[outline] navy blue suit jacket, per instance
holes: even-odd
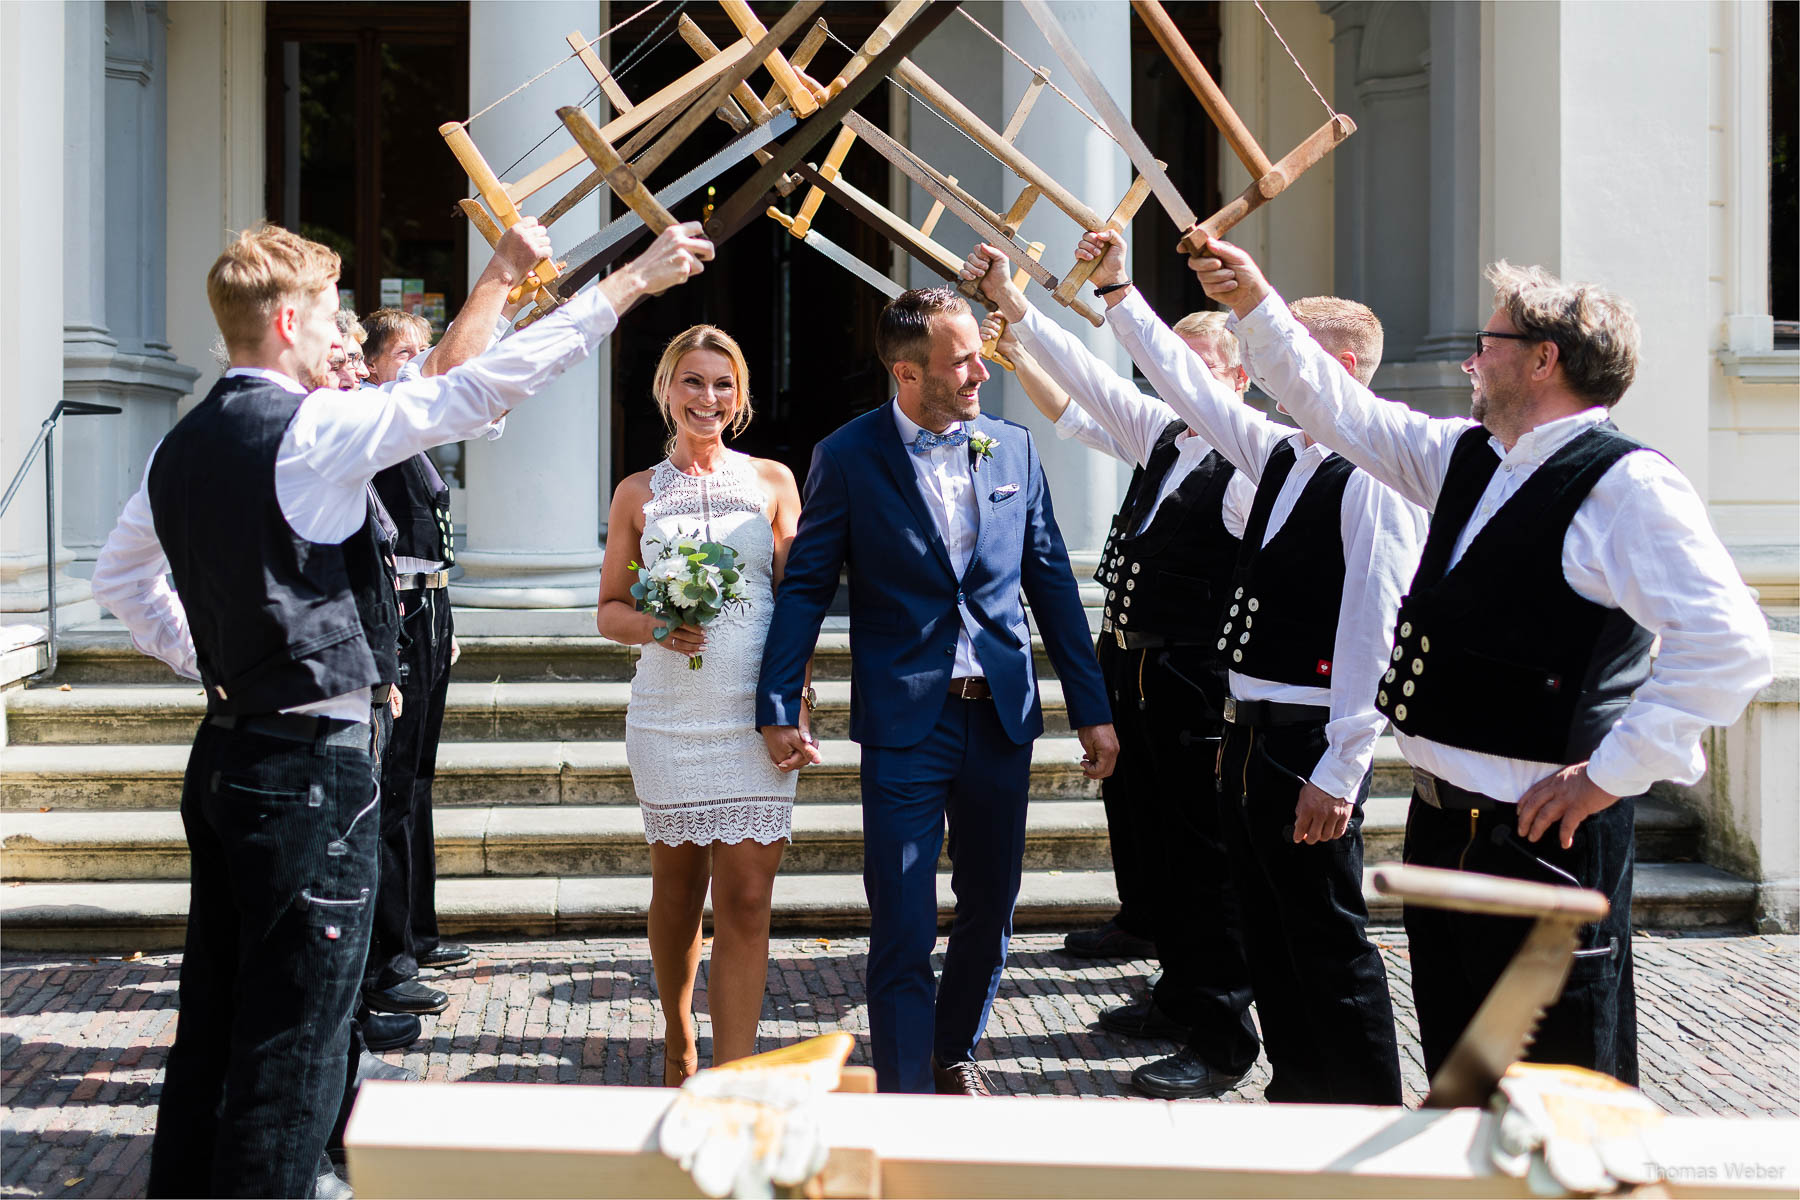
[[[937,719],[952,671],[962,608],[975,618],[974,648],[1004,730],[1019,745],[1037,737],[1043,727],[1028,626],[1020,598],[1028,598],[1058,676],[1073,727],[1110,723],[1112,718],[1081,602],[1033,440],[1024,426],[982,414],[965,426],[998,442],[973,475],[980,515],[977,541],[966,572],[959,580],[915,476],[910,449],[901,441],[891,402],[840,427],[817,445],[765,648],[757,699],[757,726],[797,724],[804,671],[843,567],[848,564],[852,663],[851,738],[885,748],[913,746],[929,733]]]

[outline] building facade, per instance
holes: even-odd
[[[1792,0],[1684,0],[1648,6],[1548,1],[1291,0],[1235,3],[1172,5],[1260,143],[1277,158],[1325,120],[1324,94],[1360,131],[1236,233],[1287,296],[1334,292],[1370,303],[1388,327],[1377,390],[1430,412],[1463,412],[1468,388],[1458,366],[1489,312],[1482,266],[1501,257],[1607,285],[1634,301],[1644,330],[1644,362],[1616,420],[1667,453],[1691,477],[1770,617],[1792,629],[1800,612],[1800,353],[1793,340],[1791,237],[1793,27]],[[231,233],[267,216],[343,233],[367,311],[390,254],[466,263],[463,288],[486,260],[484,245],[438,220],[462,193],[436,183],[437,122],[481,110],[566,53],[565,33],[604,31],[637,6],[589,0],[472,0],[431,25],[445,39],[422,50],[374,27],[407,25],[405,6],[354,5],[355,31],[325,6],[206,0],[0,4],[0,470],[10,475],[58,398],[99,399],[123,413],[68,421],[58,439],[59,527],[49,546],[41,481],[27,482],[0,524],[0,624],[41,618],[52,557],[65,621],[96,615],[83,578],[158,439],[218,374],[203,274]],[[454,599],[467,609],[505,610],[504,628],[589,630],[612,481],[651,462],[660,438],[642,384],[664,336],[693,319],[712,319],[755,343],[752,390],[767,417],[749,446],[804,467],[811,443],[881,397],[865,342],[876,293],[807,259],[769,223],[722,247],[719,271],[632,314],[609,346],[512,415],[505,438],[449,451],[464,541]],[[1125,101],[1203,213],[1249,183],[1123,4],[1080,0],[1057,10],[1115,96]],[[913,58],[998,129],[1038,63],[1060,72],[1024,11],[1010,0],[978,0],[965,6],[997,40],[953,16]],[[1060,521],[1072,549],[1098,548],[1127,472],[1050,434],[1013,381],[990,384],[987,406],[1038,431]],[[1084,114],[1046,93],[1023,128],[1020,147],[1096,209],[1109,209],[1131,181],[1128,160]],[[528,168],[566,143],[534,145],[591,85],[575,63],[482,114],[472,129],[490,162]],[[888,86],[886,127],[975,194],[1004,209],[1021,184],[955,128]],[[1132,227],[1134,264],[1171,320],[1198,297],[1173,258],[1174,229],[1152,201]],[[370,45],[356,71],[410,72],[403,104],[376,74],[342,83],[373,106],[346,124],[308,73],[332,58],[306,45]],[[627,89],[641,96],[673,76],[653,69],[681,47],[650,44],[656,11],[600,49],[616,67],[635,46],[648,56]],[[1024,227],[1059,273],[1080,231],[1043,202]],[[857,171],[917,223],[930,200],[864,150]],[[316,170],[318,129],[335,129],[349,164],[390,163],[380,185]],[[595,196],[556,223],[557,247],[570,247],[609,218]],[[880,9],[836,4],[826,11],[852,44]],[[827,232],[887,266],[884,250],[838,215]],[[1055,309],[1103,357],[1128,366],[1106,332]],[[363,188],[341,219],[308,215],[340,185]],[[936,236],[958,250],[972,239],[946,215]],[[935,282],[919,264],[898,261],[896,280]],[[411,233],[392,228],[400,212],[422,213]]]

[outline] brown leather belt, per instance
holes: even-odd
[[[950,680],[947,693],[952,697],[967,700],[986,700],[991,698],[992,693],[985,677],[957,677]]]

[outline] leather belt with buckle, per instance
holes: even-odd
[[[209,716],[206,723],[223,729],[245,732],[292,741],[311,743],[323,740],[327,746],[364,746],[368,744],[370,727],[368,723],[336,718],[277,713],[264,715],[245,715],[221,714]]]
[[[985,700],[991,698],[991,690],[985,677],[972,676],[951,678],[947,693],[952,697],[967,700]]]
[[[441,589],[447,587],[450,573],[447,569],[434,572],[401,574],[396,576],[395,581],[396,590],[403,591],[433,589]]]
[[[1222,711],[1225,723],[1239,726],[1267,728],[1329,722],[1330,710],[1327,706],[1305,705],[1273,701],[1243,700],[1227,697]]]
[[[1467,790],[1414,766],[1412,770],[1415,791],[1421,800],[1433,808],[1459,810],[1492,811],[1502,807],[1502,802],[1485,794]]]

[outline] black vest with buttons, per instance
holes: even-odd
[[[423,453],[378,473],[374,478],[374,486],[399,530],[395,553],[403,556],[451,565],[454,561],[449,489],[427,456]]]
[[[1280,530],[1264,545],[1263,540],[1276,499],[1297,458],[1292,442],[1284,439],[1270,455],[1262,474],[1241,546],[1216,647],[1229,670],[1258,679],[1304,686],[1329,687],[1346,569],[1342,541],[1342,503],[1354,466],[1339,454],[1326,457],[1309,479]]]
[[[1180,454],[1178,440],[1187,426],[1176,419],[1159,436],[1145,465],[1137,470],[1113,524],[1095,577],[1107,590],[1103,616],[1111,627],[1121,632],[1165,639],[1170,644],[1209,645],[1238,550],[1238,540],[1225,529],[1221,514],[1222,500],[1236,468],[1216,451],[1207,454],[1156,509],[1154,520],[1137,533]]]
[[[1563,572],[1563,548],[1570,521],[1595,484],[1622,456],[1647,448],[1606,422],[1579,435],[1538,467],[1477,534],[1453,568],[1449,557],[1501,462],[1484,427],[1468,429],[1454,449],[1416,575],[1399,611],[1393,660],[1380,685],[1376,706],[1403,732],[1448,745],[1512,759],[1561,764],[1585,761],[1627,707],[1634,692],[1648,677],[1653,636],[1621,610],[1594,603],[1571,589]]]
[[[339,545],[307,541],[289,527],[276,495],[274,469],[278,448],[303,398],[259,377],[226,377],[168,435],[157,450],[146,484],[154,525],[187,617],[211,714],[265,714],[393,681],[397,672],[392,650],[397,626],[391,568],[381,561],[373,508],[361,528]]]

